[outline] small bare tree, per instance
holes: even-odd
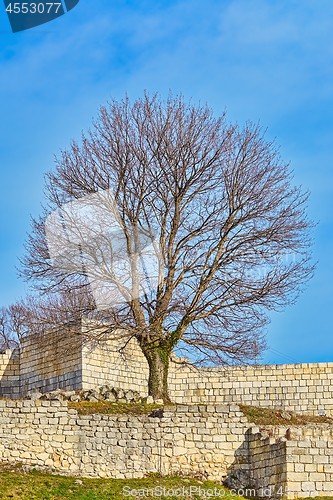
[[[48,204],[42,216],[33,222],[33,230],[27,242],[26,255],[22,262],[23,275],[42,293],[82,290],[92,285],[91,273],[85,263],[93,261],[98,280],[116,285],[123,300],[110,306],[97,307],[88,292],[83,301],[67,307],[66,319],[75,316],[95,318],[103,322],[103,330],[95,335],[100,338],[136,338],[149,365],[149,392],[153,397],[168,400],[167,379],[170,356],[175,347],[188,351],[197,362],[238,363],[254,360],[265,348],[264,328],[267,322],[266,310],[278,310],[295,301],[302,288],[313,273],[309,252],[311,223],[305,213],[308,194],[291,185],[292,177],[273,143],[267,141],[259,127],[249,123],[242,128],[228,123],[224,114],[217,119],[208,107],[184,102],[183,97],[170,96],[165,102],[157,95],[146,95],[131,105],[128,99],[120,102],[113,101],[102,107],[91,131],[82,137],[81,145],[73,141],[68,151],[63,151],[54,171],[47,174],[46,189]],[[116,252],[111,236],[106,231],[102,238],[91,237],[85,248],[77,244],[58,260],[51,257],[45,227],[50,215],[83,198],[105,192],[112,189],[117,212],[117,227],[121,228],[123,239],[117,248],[128,258],[128,280],[120,283],[115,268]],[[141,238],[148,238],[155,246],[157,262],[157,280],[143,287],[140,268]],[[83,266],[67,264],[81,258]],[[59,227],[65,221],[58,216]],[[297,258],[286,260],[291,253]]]
[[[6,309],[7,308],[2,307],[0,311],[0,350],[9,349],[12,347],[12,336],[8,323],[8,313]]]
[[[27,303],[21,301],[6,307],[2,307],[0,310],[0,350],[20,348],[22,338],[27,335],[32,331],[31,325],[28,318],[31,316],[30,310]]]

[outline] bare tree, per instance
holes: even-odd
[[[22,301],[21,301],[6,307],[2,307],[0,310],[0,349],[12,349],[19,348],[23,337],[29,334],[32,330],[28,320],[31,314],[28,305]]]
[[[129,258],[130,284],[120,283],[115,271],[115,254],[110,235],[104,233],[102,239],[92,238],[83,250],[80,244],[60,259],[93,261],[98,278],[118,286],[123,303],[100,307],[90,299],[67,310],[80,310],[85,317],[88,302],[90,318],[95,316],[104,322],[102,338],[136,338],[149,365],[149,392],[153,397],[168,400],[167,379],[170,356],[176,346],[191,353],[198,362],[233,363],[252,361],[265,347],[264,328],[267,322],[266,310],[280,310],[286,305],[294,302],[315,268],[310,262],[310,244],[309,231],[313,225],[307,218],[305,212],[308,195],[292,185],[292,176],[273,143],[266,140],[262,129],[248,122],[243,128],[228,123],[224,114],[217,119],[208,107],[185,102],[182,96],[174,97],[170,94],[167,100],[146,94],[132,105],[127,98],[120,102],[113,101],[102,107],[91,131],[84,135],[80,144],[75,141],[56,161],[56,169],[46,176],[46,192],[48,203],[42,216],[33,222],[33,229],[26,246],[26,255],[22,262],[22,273],[40,292],[48,294],[65,290],[78,290],[93,284],[87,265],[55,265],[55,259],[51,258],[45,228],[51,214],[78,200],[112,190],[117,210],[117,223],[123,233],[123,244],[117,247]],[[140,266],[140,235],[150,238],[156,250],[158,280],[143,287]],[[287,262],[286,256],[291,254],[297,257]]]
[[[2,307],[0,311],[0,349],[2,350],[6,349],[10,349],[11,347],[12,342],[11,333],[9,330],[8,320],[8,316],[6,308]]]

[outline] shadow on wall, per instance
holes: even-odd
[[[333,495],[333,478],[332,474],[333,452],[333,426],[328,423],[310,423],[303,426],[266,426],[260,429],[254,426],[248,429],[244,435],[244,442],[235,452],[235,460],[228,469],[226,483],[229,487],[237,490],[239,495],[248,497],[281,498],[313,497]],[[251,488],[251,492],[245,490]]]
[[[0,351],[0,397],[7,398],[11,398],[15,399],[20,397],[20,349],[9,349]]]
[[[89,345],[83,345],[81,331],[64,327],[55,331],[49,332],[40,337],[34,335],[24,338],[20,351],[7,351],[0,356],[0,394],[14,399],[36,389],[43,393],[60,388],[67,390],[87,390],[106,385],[124,390],[134,390],[144,397],[148,395],[148,364],[136,340],[132,338],[123,349],[122,340],[114,341],[106,341]],[[243,404],[268,408],[277,408],[302,414],[315,415],[333,415],[333,363],[304,363],[300,364],[196,367],[183,358],[171,358],[168,379],[170,400],[177,404]]]
[[[38,390],[43,393],[51,391],[60,388],[68,390],[77,390],[81,389],[82,358],[82,337],[74,332],[72,333],[67,327],[62,330],[52,331],[42,335],[32,335],[25,337],[22,341],[22,346],[20,352],[20,373],[21,395],[23,397],[29,392],[33,390]]]

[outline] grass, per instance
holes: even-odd
[[[160,479],[156,474],[152,474],[142,479],[101,479],[68,477],[50,474],[34,470],[28,473],[24,473],[24,467],[19,465],[14,466],[0,465],[0,500],[14,499],[19,500],[137,500],[153,498],[151,491],[160,485]],[[155,493],[154,498],[172,500],[183,499],[187,500],[191,499],[195,500],[206,499],[244,500],[244,498],[231,493],[227,488],[210,481],[201,482],[197,480],[177,477],[161,478],[161,487],[165,488],[166,494],[159,495]],[[304,425],[310,422],[321,423],[333,423],[333,419],[325,416],[313,416],[297,415],[289,411],[292,419],[286,420],[281,415],[282,411],[244,405],[239,405],[241,410],[248,420],[258,425]],[[150,414],[153,410],[158,409],[161,405],[148,405],[144,403],[113,403],[105,401],[95,402],[81,401],[83,402],[70,402],[68,406],[77,410],[79,414],[86,415],[99,413],[106,414],[114,414],[137,415]],[[197,488],[196,492],[192,492],[192,496],[172,494],[169,490],[184,489],[188,492],[191,486]],[[204,491],[217,489],[225,492],[223,496],[207,495],[199,494],[199,488]],[[332,497],[310,497],[315,500],[332,500]],[[129,490],[133,494],[125,495]],[[127,490],[122,489],[127,486]],[[146,490],[150,490],[149,495]]]
[[[114,414],[135,415],[139,415],[150,414],[154,410],[163,407],[164,405],[149,404],[143,403],[125,403],[115,402],[101,401],[95,402],[81,401],[79,402],[68,402],[68,408],[76,409],[80,415],[101,414]]]
[[[58,476],[35,471],[25,474],[16,469],[8,468],[0,473],[0,500],[18,499],[25,500],[132,500],[142,498],[153,498],[150,492],[149,496],[142,496],[142,489],[154,489],[159,486],[159,478],[154,473],[143,479],[127,479],[122,480],[112,479],[92,479]],[[201,481],[176,477],[161,478],[161,487],[165,488],[166,496],[154,496],[158,499],[166,498],[175,500],[181,498],[190,498],[185,496],[167,495],[168,490],[180,488],[189,491],[190,486],[199,488],[206,490],[217,488],[217,491],[222,489],[225,491],[224,500],[242,500],[242,497],[231,495],[228,489],[211,481],[201,482]],[[192,500],[203,498],[198,494],[192,492]],[[133,495],[123,495],[131,490],[137,490]],[[212,495],[210,498],[223,498]],[[122,489],[127,486],[127,490]]]
[[[333,424],[333,418],[324,416],[315,416],[299,415],[289,411],[292,419],[286,420],[280,415],[284,412],[281,410],[270,409],[239,404],[240,409],[244,415],[248,418],[249,422],[259,425],[305,425],[309,423],[328,423]],[[82,402],[68,402],[68,407],[77,410],[80,415],[103,414],[144,415],[150,415],[152,411],[163,407],[164,405],[149,404],[143,403],[126,403],[102,401],[96,402],[80,401]]]
[[[248,418],[249,422],[254,423],[258,425],[295,425],[299,426],[305,425],[309,423],[328,423],[333,424],[333,418],[324,416],[315,416],[299,415],[292,412],[287,412],[291,414],[291,419],[287,420],[280,415],[284,412],[281,410],[277,410],[264,408],[245,405],[239,405],[239,406],[242,413]]]
[[[161,488],[164,489],[165,494],[159,495],[154,493],[160,484],[160,480],[157,474],[150,474],[144,479],[94,479],[69,477],[49,474],[33,470],[29,473],[23,473],[20,465],[14,466],[0,466],[0,500],[7,500],[11,499],[18,500],[139,500],[143,499],[192,500],[218,499],[231,500],[245,500],[244,497],[236,495],[234,490],[231,494],[229,489],[211,481],[199,481],[195,479],[191,479],[176,477],[161,478]],[[332,500],[332,497],[307,497],[312,500]],[[260,500],[256,496],[247,496],[253,500]],[[190,497],[190,487],[195,487],[196,491],[192,490],[192,494]],[[174,492],[181,488],[181,494]],[[216,487],[217,496],[213,495]],[[303,496],[298,497],[307,500]],[[185,495],[182,494],[183,488]]]

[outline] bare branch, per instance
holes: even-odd
[[[281,159],[274,143],[267,141],[261,128],[248,122],[243,128],[227,123],[225,115],[215,118],[210,108],[185,102],[182,96],[169,95],[166,102],[157,95],[146,95],[131,104],[128,98],[120,102],[113,100],[101,109],[92,129],[82,139],[80,144],[73,141],[57,160],[55,170],[47,174],[46,193],[48,204],[40,219],[32,221],[33,230],[26,244],[26,254],[22,261],[22,275],[40,292],[58,299],[47,298],[45,303],[52,313],[46,314],[43,327],[73,321],[77,315],[102,326],[88,335],[97,338],[118,338],[119,332],[125,332],[124,343],[134,335],[146,357],[152,373],[156,368],[157,359],[165,359],[166,372],[170,354],[178,343],[200,362],[243,362],[253,360],[265,348],[264,328],[267,323],[266,310],[278,310],[295,301],[314,271],[310,253],[312,223],[306,216],[307,193],[294,186],[289,168]],[[55,211],[62,212],[66,204],[112,190],[116,207],[114,214],[125,241],[123,256],[128,259],[127,280],[117,277],[114,241],[107,231],[85,243],[84,258],[93,266],[100,280],[117,288],[123,300],[99,310],[94,294],[89,266],[66,269],[55,266],[50,256],[45,231],[45,221]],[[151,282],[142,261],[142,242],[148,238],[156,255],[156,282]],[[44,306],[39,302],[35,309],[37,319]],[[77,300],[84,289],[84,300]],[[76,230],[85,235],[81,225]],[[55,312],[62,307],[65,313]],[[291,253],[294,261],[287,261]]]

